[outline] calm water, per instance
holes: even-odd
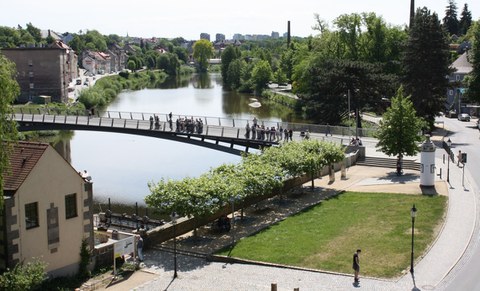
[[[241,157],[201,147],[160,139],[130,135],[98,132],[76,131],[71,141],[71,160],[74,167],[78,170],[88,170],[93,179],[94,185],[94,198],[98,200],[105,200],[110,197],[113,202],[120,202],[144,204],[144,197],[149,194],[148,182],[163,179],[181,179],[185,177],[197,177],[211,168],[226,163],[238,163]],[[166,89],[148,89],[137,91],[122,92],[115,101],[108,107],[109,111],[156,113],[167,113],[171,112],[175,115],[225,117],[251,119],[255,116],[260,119],[277,121],[288,118],[278,116],[274,113],[277,109],[264,105],[259,108],[252,108],[248,105],[252,96],[222,91],[221,76],[213,74],[201,76],[195,75],[189,80],[178,83],[170,83],[165,85]],[[291,115],[283,109],[281,114],[287,116]]]

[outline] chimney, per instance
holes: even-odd
[[[415,10],[415,0],[411,0],[410,13],[410,19],[409,28],[411,28],[414,22]]]
[[[290,48],[291,37],[290,22],[289,20],[287,23],[287,48]]]

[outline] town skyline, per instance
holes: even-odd
[[[319,13],[319,17],[331,25],[334,19],[343,14],[373,12],[382,17],[387,24],[403,26],[409,23],[410,1],[398,1],[386,3],[378,0],[366,0],[361,2],[350,0],[343,1],[339,4],[328,1],[297,0],[294,5],[287,5],[282,2],[269,0],[258,2],[247,0],[236,6],[226,6],[221,0],[169,2],[161,3],[150,0],[143,1],[141,7],[129,9],[111,0],[102,1],[102,12],[98,12],[98,3],[91,0],[86,0],[70,9],[66,8],[64,3],[57,0],[37,1],[18,0],[12,3],[0,2],[0,10],[4,12],[0,25],[10,27],[25,26],[28,22],[43,30],[49,29],[61,33],[67,32],[74,33],[96,30],[105,35],[113,34],[143,38],[156,37],[169,38],[182,37],[188,40],[200,39],[200,33],[208,33],[213,40],[217,33],[224,34],[227,39],[232,39],[234,34],[251,35],[269,35],[273,32],[278,32],[281,37],[287,30],[287,21],[291,22],[291,36],[305,37],[319,33],[311,28],[315,25],[314,13]],[[415,0],[416,8],[425,6],[438,14],[439,19],[443,19],[448,1],[428,0]],[[464,3],[468,4],[473,20],[477,22],[480,3],[469,1],[456,1],[458,18],[460,18]],[[35,15],[25,13],[25,7],[29,7],[29,11],[36,11]]]

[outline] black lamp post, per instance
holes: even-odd
[[[232,249],[235,244],[235,208],[234,206],[235,202],[235,198],[233,195],[230,199],[230,200],[232,204],[232,219],[231,223],[232,231]]]
[[[449,167],[451,156],[451,148],[452,142],[450,138],[449,138],[446,143],[448,147],[448,154],[447,171],[447,183],[449,183]]]
[[[171,221],[173,225],[173,229],[174,249],[174,273],[173,278],[177,278],[177,261],[176,242],[176,230],[177,216],[176,212],[172,212],[171,217]]]
[[[414,272],[414,226],[417,209],[416,208],[414,203],[413,206],[411,209],[412,227],[412,231],[411,250],[411,266],[410,271],[413,276]]]

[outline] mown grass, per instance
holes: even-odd
[[[421,256],[433,241],[443,221],[447,201],[447,197],[380,193],[365,193],[347,192],[288,218],[252,236],[240,240],[232,250],[225,250],[219,254],[247,259],[345,273],[352,273],[352,255],[357,248],[362,249],[361,260],[362,274],[366,276],[389,278],[398,276],[409,267],[411,251],[411,221],[410,210],[414,203],[418,210],[415,222],[415,258]]]

